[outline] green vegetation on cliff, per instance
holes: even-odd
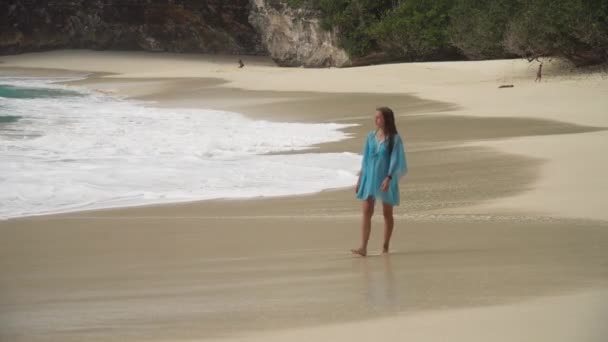
[[[337,29],[342,47],[353,57],[364,57],[373,54],[383,54],[390,59],[411,61],[449,59],[487,59],[519,56],[531,59],[550,56],[564,57],[579,65],[594,64],[608,62],[608,1],[604,0],[285,0],[291,6],[305,6],[319,11],[325,29]]]

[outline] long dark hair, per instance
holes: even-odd
[[[399,133],[398,132],[396,127],[395,120],[394,112],[390,108],[386,107],[378,107],[376,110],[382,114],[384,121],[384,132],[385,136],[388,136],[388,150],[389,156],[392,152],[394,140],[394,136]]]

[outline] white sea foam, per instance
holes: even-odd
[[[360,163],[360,155],[349,153],[311,153],[312,145],[349,138],[341,129],[349,125],[326,124],[282,123],[252,120],[237,113],[210,110],[154,108],[144,103],[79,90],[80,95],[74,93],[32,98],[0,98],[0,116],[20,117],[17,121],[0,123],[0,218],[5,218],[89,209],[220,198],[237,198],[301,194],[352,185]],[[51,83],[49,79],[0,78],[0,84],[10,84],[22,87],[43,87],[58,90],[73,89]],[[267,154],[288,151],[302,151],[298,154],[274,155]]]

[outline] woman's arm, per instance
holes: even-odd
[[[408,169],[407,163],[404,146],[402,141],[399,135],[395,135],[394,140],[392,152],[390,157],[390,161],[389,168],[387,176],[390,179],[398,178],[402,176],[407,173]]]
[[[369,134],[368,134],[365,141],[364,146],[362,153],[363,156],[361,166],[359,173],[359,177],[360,179],[362,175],[367,164],[369,157]]]
[[[363,174],[364,170],[369,158],[369,147],[368,149],[369,141],[369,134],[368,134],[365,141],[363,150],[362,152],[363,156],[360,170],[358,173],[358,178],[355,191],[358,192],[359,187],[361,178]]]

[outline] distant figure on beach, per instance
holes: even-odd
[[[538,68],[536,77],[535,82],[541,82],[542,78],[542,71],[543,63],[541,62]]]
[[[371,219],[373,215],[376,199],[380,200],[382,204],[385,226],[384,234],[383,253],[388,253],[391,238],[394,226],[393,211],[393,206],[400,204],[399,190],[399,180],[407,171],[407,165],[404,147],[402,140],[396,129],[394,112],[387,107],[376,108],[375,117],[376,129],[367,134],[363,150],[363,157],[361,169],[356,186],[356,197],[362,201],[362,238],[360,248],[350,250],[354,254],[366,257],[371,228]]]
[[[243,68],[245,66],[242,60],[240,59],[238,60],[239,68]]]

